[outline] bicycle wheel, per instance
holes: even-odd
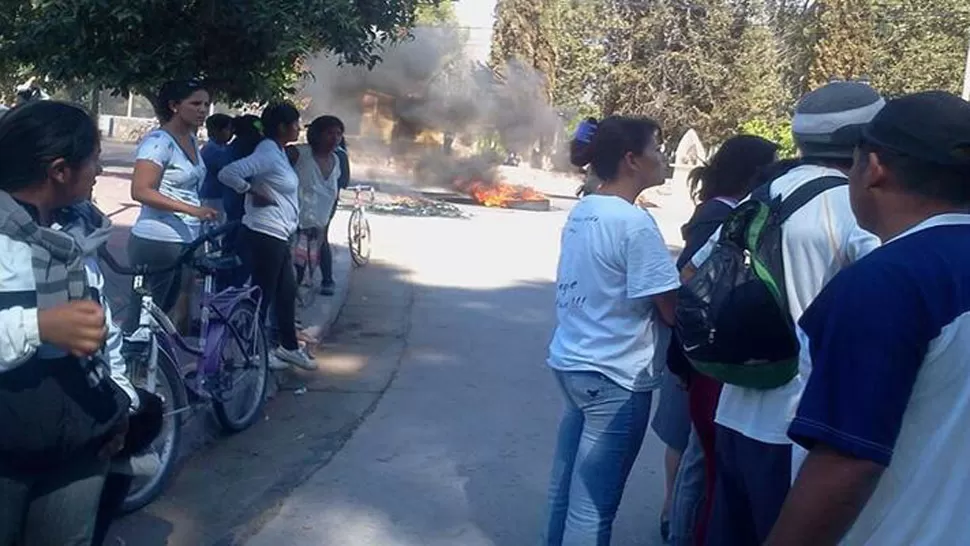
[[[363,210],[359,208],[353,211],[350,218],[348,228],[348,234],[349,246],[352,259],[355,266],[360,267],[365,265],[369,262],[371,253],[371,232],[369,222],[365,216]]]
[[[158,457],[159,465],[151,476],[135,476],[128,494],[123,503],[121,509],[125,514],[139,510],[153,501],[164,491],[175,470],[181,441],[182,414],[174,412],[187,407],[187,395],[177,365],[161,349],[158,353],[155,394],[162,398],[165,415],[162,431],[144,455]],[[147,370],[130,370],[133,383],[144,389],[147,382]]]
[[[258,318],[256,306],[251,300],[241,300],[232,310],[227,318],[228,325],[235,330],[235,336],[229,328],[225,330],[222,353],[222,364],[218,377],[218,391],[213,400],[213,408],[218,421],[226,432],[239,432],[248,428],[256,421],[265,402],[269,373],[269,357],[264,329],[258,327]]]

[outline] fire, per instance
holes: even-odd
[[[488,207],[507,207],[510,203],[528,201],[544,201],[548,198],[541,193],[529,187],[498,182],[490,183],[482,181],[459,181],[455,183],[460,189],[473,197],[481,204]]]

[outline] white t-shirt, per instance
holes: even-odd
[[[808,340],[801,353],[813,362],[813,371],[788,434],[808,449],[823,444],[847,455],[886,467],[880,482],[842,542],[846,545],[895,546],[967,544],[970,526],[967,510],[970,497],[970,365],[970,214],[942,214],[929,219],[889,241],[835,277],[803,315],[801,325]]]
[[[550,346],[548,363],[554,369],[564,371],[593,371],[602,373],[624,388],[638,393],[656,388],[663,372],[670,331],[662,322],[650,297],[677,289],[680,284],[675,264],[654,220],[649,213],[616,196],[591,195],[582,199],[572,210],[562,233],[560,258],[557,276],[557,309],[558,325]]]
[[[880,245],[877,237],[858,226],[850,205],[847,185],[825,191],[793,214],[783,226],[782,249],[787,295],[791,314],[796,323],[804,311],[828,282],[842,269]],[[774,444],[791,444],[787,432],[811,369],[810,363],[800,362],[798,375],[787,384],[776,389],[764,390],[724,385],[720,397],[715,421],[719,424],[759,441]],[[796,168],[771,183],[771,196],[786,198],[805,183],[818,178],[845,175],[837,170],[811,164]],[[720,233],[719,229],[691,261],[695,268],[708,258]]]
[[[220,171],[218,178],[220,182],[240,193],[247,193],[251,186],[259,186],[273,201],[272,205],[260,207],[253,206],[251,195],[246,195],[245,212],[242,222],[249,229],[287,242],[297,229],[299,212],[298,195],[298,177],[282,147],[272,140],[264,139],[251,155],[227,165]],[[252,185],[245,180],[249,178],[253,180]]]
[[[207,169],[202,159],[197,142],[192,136],[192,144],[195,149],[197,162],[193,163],[176,141],[167,131],[159,129],[147,134],[136,150],[136,161],[147,160],[163,168],[158,191],[167,197],[196,207],[201,206],[199,193],[206,177]],[[201,220],[188,214],[160,210],[147,206],[142,206],[139,216],[131,230],[132,235],[149,240],[186,243],[194,241],[199,235]]]

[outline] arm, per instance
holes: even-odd
[[[108,361],[111,379],[128,395],[130,402],[130,412],[136,412],[139,406],[139,397],[128,377],[126,363],[121,352],[123,339],[121,330],[113,321],[109,302],[104,294],[104,279],[95,260],[88,268],[90,285],[100,293],[100,304],[104,311],[105,321],[108,329],[104,353]]]
[[[652,300],[657,309],[662,321],[668,326],[673,327],[676,323],[676,316],[675,312],[677,303],[677,290],[670,291],[652,296]]]
[[[656,307],[661,320],[668,325],[674,324],[677,298],[677,290],[680,286],[677,270],[660,233],[650,220],[650,225],[633,230],[628,236],[627,245],[627,297],[631,299],[649,298],[651,304]]]
[[[163,170],[157,163],[146,159],[138,159],[135,164],[132,184],[130,193],[132,199],[141,204],[158,210],[182,213],[198,217],[202,214],[201,207],[197,207],[166,196],[157,190],[161,182]]]
[[[171,161],[174,145],[168,137],[156,131],[148,135],[137,149],[132,184],[130,192],[131,198],[141,204],[159,210],[187,214],[192,216],[201,217],[202,209],[164,195],[159,190],[165,167]]]
[[[876,463],[843,454],[824,445],[820,446],[811,451],[803,466],[774,527],[766,542],[766,546],[836,546],[848,531],[875,490],[884,468]]]
[[[851,267],[834,278],[804,314],[800,322],[801,359],[811,359],[812,371],[788,435],[810,452],[767,543],[774,546],[838,544],[854,523],[876,488],[883,471],[890,464],[914,384],[934,333],[919,288],[910,276],[878,263],[866,262]]]
[[[33,308],[14,307],[0,310],[0,372],[14,369],[29,360],[35,353],[41,342],[38,321],[37,309]]]
[[[253,186],[245,180],[265,173],[272,169],[273,159],[266,151],[266,145],[276,145],[264,140],[253,153],[246,157],[226,165],[219,173],[218,180],[238,193],[243,194],[249,192]]]

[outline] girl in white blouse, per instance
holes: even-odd
[[[316,369],[316,363],[299,348],[296,329],[296,283],[289,241],[297,230],[299,217],[298,178],[285,152],[285,146],[299,137],[300,127],[300,113],[290,102],[268,106],[263,112],[261,118],[266,137],[250,156],[227,165],[218,174],[219,181],[242,194],[246,194],[245,211],[242,221],[242,241],[255,284],[262,289],[265,303],[271,303],[275,315],[280,347],[276,348],[271,366],[282,369],[290,364],[309,370]]]

